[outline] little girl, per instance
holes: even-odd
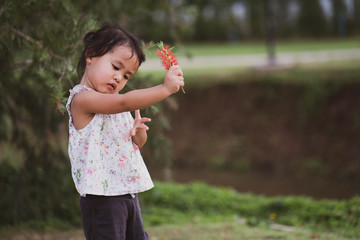
[[[72,175],[76,188],[81,196],[80,203],[84,232],[87,239],[106,239],[110,240],[131,239],[137,240],[148,239],[148,235],[144,230],[137,193],[151,189],[153,184],[139,150],[146,143],[148,127],[144,124],[151,120],[147,118],[141,118],[139,110],[150,106],[164,99],[177,92],[184,84],[183,74],[179,66],[173,66],[166,73],[163,84],[149,88],[131,91],[124,94],[118,94],[135,73],[145,58],[138,39],[134,35],[115,25],[107,25],[94,32],[90,32],[85,35],[83,51],[78,64],[78,72],[81,77],[81,82],[72,89],[66,106],[69,114],[69,146],[68,150],[71,163]],[[130,111],[135,111],[135,119],[131,116]]]

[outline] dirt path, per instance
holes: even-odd
[[[198,56],[191,58],[179,57],[178,60],[183,69],[215,68],[226,67],[259,67],[267,64],[267,53],[262,53],[260,54],[227,55],[211,56]],[[277,63],[283,65],[289,65],[319,62],[339,61],[343,60],[360,59],[360,48],[355,48],[351,49],[344,49],[316,51],[290,52],[283,52],[277,53]],[[158,58],[150,58],[140,68],[142,72],[161,70],[162,68]]]

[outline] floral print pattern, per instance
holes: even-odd
[[[84,129],[76,130],[73,124],[70,110],[70,106],[73,96],[82,91],[94,91],[82,85],[76,85],[71,91],[66,107],[69,115],[69,138],[68,151],[71,164],[72,176],[77,190],[81,196],[88,194],[92,194],[109,196],[143,192],[150,189],[154,186],[139,149],[131,138],[125,139],[126,134],[129,132],[133,125],[134,120],[130,112],[124,112],[116,114],[96,114],[90,123]]]

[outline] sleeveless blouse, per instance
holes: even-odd
[[[76,94],[82,91],[95,91],[82,85],[76,85],[71,91],[66,106],[69,116],[69,137],[68,152],[71,164],[72,177],[76,188],[81,196],[88,194],[111,196],[129,194],[133,194],[145,191],[150,189],[154,186],[139,149],[135,143],[133,143],[132,138],[125,139],[126,134],[129,132],[133,125],[134,120],[130,112],[124,112],[116,114],[96,114],[87,126],[78,130],[74,127],[70,107],[71,101]]]

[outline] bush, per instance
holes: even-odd
[[[249,194],[239,193],[231,189],[212,187],[202,183],[196,183],[185,185],[173,183],[158,183],[155,188],[141,195],[144,220],[150,224],[155,225],[165,223],[177,223],[192,219],[197,216],[202,216],[208,219],[222,215],[223,217],[236,216],[247,218],[249,224],[254,225],[275,222],[281,224],[296,226],[302,226],[329,231],[339,232],[352,237],[360,237],[360,232],[356,230],[360,228],[360,196],[354,197],[348,200],[318,200],[308,197],[298,196],[300,197],[290,196],[266,197]]]
[[[60,164],[55,164],[45,172],[39,165],[35,168],[39,170],[29,173],[29,169],[16,167],[8,162],[0,163],[0,190],[2,193],[0,200],[0,226],[13,225],[27,225],[30,227],[38,227],[42,228],[46,226],[61,227],[65,224],[73,226],[81,226],[81,221],[79,202],[79,197],[74,187],[69,170]]]

